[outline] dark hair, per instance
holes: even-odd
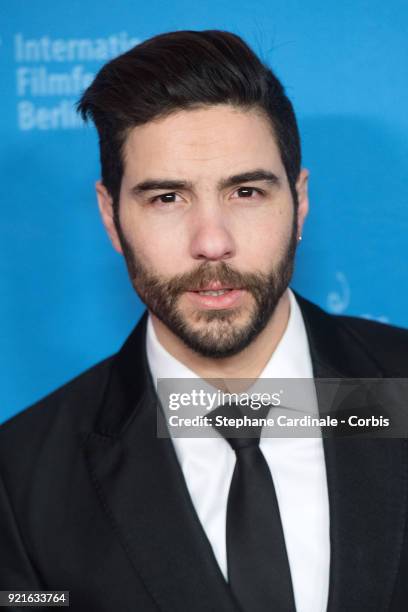
[[[247,109],[255,107],[265,112],[271,122],[294,200],[297,205],[295,186],[300,170],[301,158],[299,133],[293,108],[279,80],[240,37],[230,32],[215,30],[199,31],[182,31],[160,34],[141,43],[104,65],[81,97],[77,107],[84,120],[92,119],[96,126],[99,136],[102,181],[113,199],[116,216],[123,170],[122,149],[129,129],[170,113],[176,110],[226,103]]]

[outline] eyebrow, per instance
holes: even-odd
[[[219,189],[225,189],[243,183],[261,181],[267,182],[272,185],[279,185],[281,182],[277,175],[272,172],[262,169],[258,169],[241,173],[224,178],[219,181],[217,185]],[[193,190],[192,181],[167,179],[147,179],[133,186],[130,191],[132,195],[136,196],[144,192],[154,190],[173,190],[184,189]]]

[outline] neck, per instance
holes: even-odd
[[[200,355],[186,346],[184,342],[169,330],[156,316],[151,313],[153,326],[157,337],[162,346],[174,357],[203,379],[218,378],[244,378],[251,379],[258,378],[280,341],[286,329],[290,312],[289,292],[285,291],[266,327],[249,346],[236,355],[220,359],[207,358]]]

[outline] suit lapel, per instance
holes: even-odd
[[[198,612],[237,612],[228,587],[219,568],[208,540],[197,517],[170,439],[157,439],[156,400],[145,355],[146,314],[141,321],[118,355],[105,398],[94,431],[89,435],[85,444],[86,459],[102,505],[133,566],[161,612],[178,612],[183,609]]]
[[[362,610],[387,610],[389,606],[400,557],[407,504],[407,441],[403,439],[364,439],[360,437],[324,438],[324,447],[328,485],[330,514],[331,560],[328,612],[356,612]],[[377,378],[385,376],[359,343],[342,324],[302,298],[296,296],[301,307],[310,345],[315,378]]]

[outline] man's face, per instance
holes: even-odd
[[[115,248],[124,254],[134,288],[149,310],[174,334],[201,355],[216,358],[236,354],[244,348],[265,328],[291,278],[298,232],[301,228],[307,207],[306,186],[307,174],[304,170],[298,181],[299,211],[295,217],[294,205],[285,170],[268,119],[254,110],[245,111],[226,104],[178,112],[131,130],[124,145],[124,170],[119,203],[119,225],[112,222],[112,201],[103,186],[98,186],[99,201],[103,218]]]

